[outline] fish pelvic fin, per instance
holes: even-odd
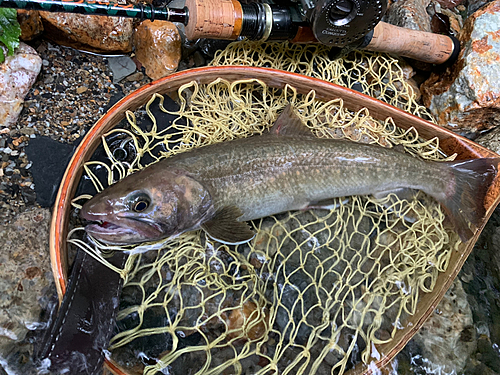
[[[278,118],[270,130],[270,134],[281,136],[294,136],[311,137],[315,137],[311,131],[302,121],[297,115],[294,111],[292,105],[288,104]]]
[[[255,236],[254,232],[246,222],[237,221],[238,218],[242,216],[241,210],[235,206],[226,206],[217,211],[212,219],[202,224],[201,228],[206,232],[208,236],[217,241],[231,245],[238,245],[250,241]]]
[[[463,161],[449,162],[447,163],[453,175],[452,181],[448,187],[444,200],[440,202],[444,207],[452,224],[463,242],[467,242],[474,234],[468,224],[472,224],[476,229],[480,224],[485,212],[484,201],[489,188],[498,171],[498,166],[500,162],[500,158],[482,158]]]

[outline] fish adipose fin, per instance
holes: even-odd
[[[288,104],[278,118],[270,130],[271,134],[282,136],[294,136],[311,137],[315,137],[311,131],[302,121],[295,113],[292,106]]]
[[[454,177],[445,195],[444,200],[439,200],[444,207],[455,229],[463,242],[467,241],[473,236],[473,232],[469,227],[470,222],[476,229],[480,224],[485,213],[484,202],[488,189],[498,170],[498,166],[500,162],[500,158],[483,158],[463,161],[450,162],[446,163],[451,170]]]
[[[226,244],[233,245],[241,244],[250,241],[255,236],[254,232],[246,222],[237,221],[238,218],[242,216],[240,209],[234,206],[229,206],[218,210],[213,218],[201,225],[202,229],[208,234],[208,236],[215,240]]]

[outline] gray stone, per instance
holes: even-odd
[[[430,24],[430,18],[426,10],[431,0],[403,0],[392,3],[386,14],[387,22],[388,22],[397,26],[403,27],[415,30],[430,32],[431,31]]]
[[[2,243],[2,250],[0,254],[0,262],[2,266],[2,271],[0,275],[0,288],[3,292],[0,296],[0,356],[5,363],[1,364],[18,373],[28,374],[27,368],[20,369],[19,355],[28,355],[25,353],[32,353],[33,348],[24,341],[27,333],[41,327],[39,321],[42,308],[46,307],[48,298],[54,294],[53,279],[51,269],[48,243],[50,220],[50,210],[37,208],[22,213],[15,217],[10,225],[0,227],[0,243]],[[27,365],[23,360],[23,366]]]
[[[482,7],[491,2],[491,0],[468,0],[467,3],[467,15],[469,16],[478,10]]]
[[[20,129],[20,132],[25,135],[30,135],[35,134],[35,129],[33,128],[28,127],[24,127]]]
[[[479,144],[493,151],[498,154],[500,154],[500,127],[493,129],[493,130],[478,137],[475,141]]]
[[[136,68],[136,64],[134,62],[130,57],[126,56],[120,56],[118,57],[112,57],[108,58],[108,63],[111,70],[113,74],[113,83],[118,83],[124,78],[135,72]]]
[[[465,292],[462,286],[462,283],[457,277],[433,313],[413,338],[414,342],[421,348],[423,357],[427,359],[427,365],[432,374],[434,370],[440,373],[456,374],[461,373],[472,353],[475,351],[477,342],[476,333],[473,323],[472,312]]]

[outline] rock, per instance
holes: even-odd
[[[467,16],[469,16],[471,15],[482,7],[491,2],[491,0],[468,0],[467,3]]]
[[[76,90],[77,94],[81,94],[87,91],[88,89],[88,87],[84,86],[80,86],[79,88],[78,86]]]
[[[478,137],[475,141],[482,146],[487,148],[493,151],[498,154],[500,154],[500,127],[492,130]]]
[[[36,129],[28,127],[24,127],[20,129],[20,131],[21,133],[29,136],[35,134]]]
[[[210,59],[213,59],[217,51],[225,49],[232,41],[217,39],[201,39],[196,43],[198,46],[201,52]]]
[[[440,125],[465,135],[475,135],[480,132],[500,125],[500,77],[498,73],[500,66],[500,0],[496,0],[475,13],[467,19],[459,35],[462,47],[459,57],[456,63],[449,67],[441,74],[434,72],[421,87],[425,107],[429,108]]]
[[[41,59],[33,48],[21,42],[19,48],[16,49],[14,56],[7,56],[3,64],[0,64],[0,124],[5,127],[9,127],[15,123],[22,109],[22,105],[25,97],[36,79],[41,69],[42,61]]]
[[[40,35],[43,31],[43,25],[38,11],[17,10],[17,19],[21,27],[21,34],[20,39],[24,41],[29,41],[35,38]]]
[[[475,351],[477,340],[470,306],[467,300],[467,296],[462,286],[461,282],[457,277],[441,301],[434,312],[415,335],[412,340],[419,346],[422,351],[422,357],[426,359],[426,364],[431,374],[434,370],[440,373],[461,373],[472,353]]]
[[[47,305],[49,298],[54,294],[53,279],[50,262],[48,241],[50,221],[50,210],[37,208],[20,214],[14,218],[12,224],[0,227],[0,240],[2,247],[0,254],[0,262],[2,266],[2,271],[0,275],[0,287],[3,292],[0,296],[0,325],[1,329],[0,354],[2,365],[8,367],[12,374],[35,374],[36,371],[31,372],[26,367],[33,349],[31,345],[28,345],[25,339],[30,331],[40,328],[40,314]],[[20,356],[25,358],[20,360]]]
[[[262,308],[257,306],[255,303],[250,301],[251,302],[244,302],[242,306],[230,310],[229,316],[226,320],[228,326],[227,330],[229,338],[244,338],[253,341],[261,340],[270,329],[269,324],[269,313]]]
[[[197,67],[200,67],[206,65],[206,61],[205,58],[201,52],[197,50],[197,51],[194,52],[193,57],[194,61],[194,65]]]
[[[121,56],[115,57],[108,58],[108,63],[111,70],[113,74],[113,83],[118,83],[124,78],[135,72],[136,68],[136,65],[132,59],[128,56]]]
[[[168,75],[176,71],[181,57],[181,38],[177,29],[173,23],[164,21],[153,21],[145,20],[136,29],[134,40],[136,51],[136,57],[146,69],[146,74],[151,78],[155,80]]]
[[[140,81],[144,78],[144,74],[141,72],[136,72],[126,77],[127,81],[133,82]]]
[[[463,1],[465,0],[437,0],[437,1],[443,8],[450,9],[454,8],[459,5],[465,2]]]
[[[463,26],[463,20],[461,15],[456,13],[449,9],[442,9],[441,12],[445,15],[449,17],[450,27],[450,28],[453,33],[453,35],[458,35],[458,33],[462,30]]]
[[[117,17],[108,17],[85,15],[78,15],[62,13],[58,13],[40,12],[45,30],[45,36],[59,44],[69,46],[94,52],[130,52],[132,48],[133,20],[129,18]]]
[[[431,31],[430,22],[430,18],[427,13],[426,9],[430,2],[430,0],[403,0],[393,3],[388,9],[386,17],[388,22],[397,26],[403,27],[415,30],[430,32]]]

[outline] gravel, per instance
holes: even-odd
[[[35,204],[35,187],[30,169],[31,163],[24,151],[31,139],[42,136],[64,143],[76,144],[96,121],[106,112],[109,107],[121,98],[143,85],[151,80],[139,70],[130,79],[124,79],[118,83],[114,83],[107,57],[78,51],[41,40],[31,44],[42,58],[42,70],[36,82],[26,97],[22,112],[14,128],[3,128],[0,124],[0,225],[5,225],[18,213],[24,211],[26,207]]]

